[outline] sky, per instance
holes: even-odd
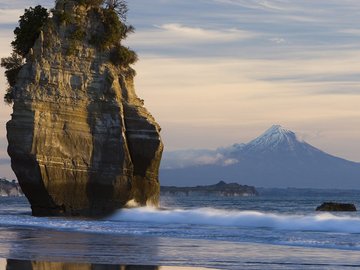
[[[145,105],[161,125],[165,150],[204,148],[212,149],[236,143],[245,143],[257,136],[274,124],[279,124],[297,133],[300,138],[329,153],[360,163],[360,1],[356,0],[147,0],[128,0],[129,9],[128,22],[135,26],[136,30],[125,43],[137,52],[140,60],[134,67],[137,72],[135,83],[138,95],[145,100]],[[53,0],[18,0],[8,1],[0,0],[0,57],[8,56],[11,51],[10,43],[13,37],[12,32],[24,8],[40,4],[49,8],[53,6]],[[10,119],[11,108],[3,103],[0,107],[0,170],[11,178],[6,150],[7,146],[5,124]],[[3,70],[0,70],[0,88],[4,94],[6,86]]]

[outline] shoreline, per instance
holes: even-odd
[[[95,234],[47,230],[36,230],[21,228],[0,228],[0,258],[29,261],[34,260],[42,262],[57,262],[71,264],[91,264],[114,265],[168,266],[218,269],[271,269],[278,269],[282,267],[289,269],[303,267],[315,267],[315,269],[328,269],[340,267],[360,267],[358,260],[360,253],[359,251],[274,245],[270,244],[248,243],[235,243],[223,241],[186,239],[144,236],[114,235]]]

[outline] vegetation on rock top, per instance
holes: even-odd
[[[15,40],[11,42],[13,49],[12,55],[10,57],[2,58],[1,61],[1,66],[6,69],[5,73],[9,86],[4,97],[5,103],[11,104],[13,100],[13,96],[12,89],[15,85],[17,76],[23,65],[25,57],[33,46],[36,40],[39,36],[42,28],[49,16],[49,14],[46,9],[39,5],[34,8],[25,9],[24,14],[20,18],[19,22],[19,26],[15,28],[14,32],[15,36]]]
[[[41,33],[55,23],[60,27],[64,26],[68,34],[64,42],[67,48],[66,52],[67,56],[74,55],[78,46],[82,44],[87,44],[102,52],[108,52],[109,60],[112,64],[125,70],[124,74],[130,74],[134,77],[135,71],[129,66],[137,61],[137,56],[134,51],[122,45],[121,41],[134,31],[134,27],[130,25],[126,24],[126,15],[128,11],[126,0],[56,0],[56,8],[51,10],[52,18],[47,10],[39,5],[34,8],[25,9],[24,14],[20,17],[19,24],[14,31],[15,37],[11,44],[13,48],[13,52],[11,56],[1,59],[1,66],[5,68],[5,73],[9,86],[4,97],[5,103],[12,104],[14,97],[13,92],[18,74],[24,64],[26,58]],[[72,11],[65,8],[65,5],[71,3],[85,7],[86,11],[86,20],[81,20],[78,15]],[[90,26],[85,23],[94,19],[97,23]],[[51,36],[46,38],[51,40]]]

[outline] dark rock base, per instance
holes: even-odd
[[[324,203],[316,208],[316,211],[353,211],[357,211],[356,207],[354,204],[344,203],[326,202],[324,202]]]

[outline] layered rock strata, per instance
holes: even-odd
[[[11,158],[11,164],[23,191],[31,204],[33,215],[104,215],[133,201],[141,205],[151,204],[157,206],[159,198],[158,170],[163,148],[159,133],[160,127],[143,105],[143,101],[135,95],[132,68],[113,65],[110,60],[110,51],[100,50],[88,44],[86,35],[83,42],[73,42],[67,37],[72,24],[55,23],[53,18],[45,28],[27,57],[27,61],[19,73],[14,91],[14,101],[12,118],[7,124],[8,152]],[[70,1],[65,1],[62,5],[58,4],[56,8],[62,12],[68,10],[82,25],[86,25],[86,33],[90,33],[99,22],[91,16],[88,8],[74,4]]]

